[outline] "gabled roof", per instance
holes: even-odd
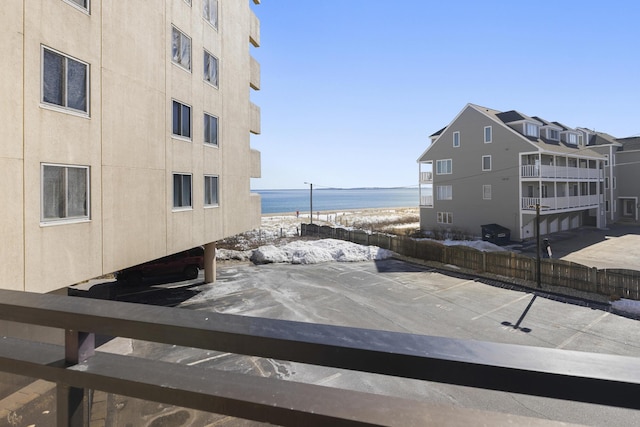
[[[503,112],[472,104],[467,104],[463,110],[453,119],[451,123],[433,134],[432,136],[439,136],[445,132],[462,114],[466,109],[471,108],[485,115],[512,132],[523,140],[531,144],[533,151],[540,151],[552,153],[569,155],[570,154],[593,158],[602,158],[603,155],[587,148],[562,142],[528,136],[508,125],[524,121],[562,128],[562,131],[568,131],[572,129],[557,122],[551,122],[541,119],[537,116],[531,117],[514,110]],[[419,163],[425,157],[430,148],[438,142],[437,138],[422,154],[418,159]]]
[[[621,138],[617,139],[617,141],[622,144],[622,151],[635,151],[640,150],[640,136],[637,136],[633,137]]]
[[[555,121],[553,122],[551,122],[562,129],[562,131],[567,131],[572,130],[572,129],[559,122]]]
[[[598,132],[590,131],[594,133],[592,133],[589,138],[588,145],[602,145],[615,144],[618,142],[615,137],[603,132]]]
[[[507,123],[525,120],[525,117],[516,111],[514,110],[510,110],[510,111],[499,113],[495,115],[504,123]]]
[[[532,118],[537,121],[541,123],[544,126],[562,129],[563,131],[562,127],[555,122],[550,122],[541,118],[537,116],[533,116]]]
[[[446,126],[444,127],[431,135],[430,134],[430,138],[437,136],[438,136],[448,127]]]
[[[536,137],[525,135],[520,131],[509,126],[509,124],[526,121],[543,125],[546,123],[553,123],[535,116],[531,117],[513,110],[503,113],[495,112],[494,116],[505,124],[504,126],[522,138],[531,143],[534,150],[540,150],[546,152],[550,152],[558,154],[576,154],[579,152],[586,157],[602,157],[599,153],[559,141],[548,140],[543,133],[540,137]],[[484,110],[489,114],[488,111]]]

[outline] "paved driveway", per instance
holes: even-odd
[[[613,225],[606,229],[601,229],[586,227],[571,231],[554,233],[548,236],[552,247],[553,257],[574,262],[591,267],[596,267],[600,269],[613,268],[631,269],[640,271],[640,226],[624,225]],[[535,254],[535,242],[522,252]]]

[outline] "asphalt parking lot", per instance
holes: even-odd
[[[393,259],[376,262],[328,263],[312,265],[266,265],[234,264],[220,265],[216,284],[185,283],[180,286],[163,285],[146,291],[144,299],[154,292],[170,292],[176,303],[182,290],[185,298],[177,307],[250,316],[283,319],[497,342],[634,356],[640,356],[640,334],[637,321],[615,315],[595,306],[587,306],[515,289],[504,288],[478,279],[439,271]],[[120,339],[109,343],[102,349],[143,357],[342,388],[391,395],[449,405],[496,411],[587,425],[637,425],[638,413],[630,410],[576,403],[420,381],[402,379],[210,351],[169,347]],[[137,401],[120,396],[111,401],[107,425],[124,425],[142,412],[150,414],[143,426],[152,425],[153,420],[172,411],[153,403]],[[179,410],[195,426],[224,421],[224,425],[255,425],[244,421],[229,420],[216,415]]]
[[[640,226],[619,224],[614,224],[604,229],[599,229],[592,227],[583,227],[576,230],[555,233],[543,237],[548,237],[552,246],[553,258],[561,259],[600,269],[613,268],[640,270]],[[529,241],[524,247],[523,253],[535,255],[535,241]]]
[[[76,295],[250,316],[284,319],[468,339],[640,357],[640,332],[637,321],[610,313],[605,307],[514,288],[485,280],[437,270],[392,259],[373,262],[343,263],[336,262],[311,265],[219,263],[217,283],[204,285],[201,280],[160,283],[137,287],[124,287],[110,280],[76,289]],[[562,401],[420,381],[408,380],[232,354],[172,347],[123,339],[109,341],[98,350],[264,376],[395,396],[469,408],[504,412],[526,416],[596,426],[637,426],[638,411]],[[109,395],[104,406],[104,426],[208,426],[213,425],[240,426],[259,425],[246,421],[118,396]],[[636,228],[622,227],[608,230],[587,229],[552,235],[554,256],[588,265],[591,258],[598,268],[606,268],[608,262],[619,263],[620,256],[633,253],[639,242]],[[640,268],[640,262],[636,259],[624,261],[627,268]],[[25,413],[22,422],[41,425]],[[50,412],[40,409],[39,416]]]

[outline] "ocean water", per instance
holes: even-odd
[[[341,189],[313,188],[313,212],[354,209],[398,207],[417,207],[419,203],[419,195],[418,188],[374,188],[352,189]],[[300,190],[252,190],[261,195],[262,214],[289,213],[298,211],[303,212],[309,212],[310,206],[310,189]]]

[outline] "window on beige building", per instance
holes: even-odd
[[[89,0],[64,0],[67,2],[77,6],[87,11],[89,11]]]
[[[192,208],[192,176],[189,174],[185,174],[173,173],[173,208]]]
[[[211,24],[214,28],[218,29],[218,0],[203,0],[203,16],[205,20]]]
[[[65,220],[84,220],[89,219],[89,166],[76,166],[49,164],[41,164],[41,220],[45,222]]]
[[[216,146],[218,146],[218,118],[214,116],[204,113],[204,143]]]
[[[216,87],[218,87],[218,59],[205,50],[204,53],[204,80]]]
[[[204,192],[205,190],[204,199],[204,205],[210,207],[219,205],[218,192],[218,185],[219,177],[214,175],[206,175],[204,178]]]
[[[180,136],[191,139],[191,107],[174,100],[173,102],[172,115],[173,126],[172,129],[172,133],[177,136]]]
[[[89,73],[89,65],[48,48],[42,47],[42,102],[46,104],[54,105],[69,109],[88,113]]]
[[[172,61],[187,70],[191,70],[191,39],[175,27],[172,27]]]

